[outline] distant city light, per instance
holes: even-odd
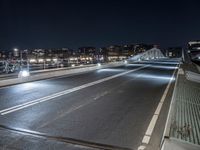
[[[16,48],[14,48],[15,53],[17,51],[19,50]]]
[[[101,64],[102,63],[97,63],[97,67],[98,65],[100,68]]]
[[[43,61],[44,63],[44,59],[38,59],[38,62],[42,63]]]
[[[78,60],[78,58],[70,58],[69,60],[73,61],[74,60]]]
[[[81,60],[85,60],[85,58],[81,58]]]
[[[46,59],[47,62],[48,60],[48,62],[52,60],[50,59]]]
[[[53,60],[54,62],[58,62],[56,61],[59,59],[55,58]]]
[[[104,57],[103,56],[99,58],[101,59],[98,60],[104,60]]]
[[[36,59],[31,59],[29,60],[31,64],[32,63],[36,62]]]

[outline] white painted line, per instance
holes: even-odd
[[[148,144],[150,140],[150,136],[145,135],[143,138],[142,143],[147,144]]]
[[[163,95],[160,101],[161,102],[163,103],[168,92],[168,90],[165,90]],[[166,87],[169,88],[171,86]]]
[[[146,146],[142,146],[144,145],[140,146],[139,145],[138,150],[145,150]]]
[[[166,98],[168,92],[172,82],[173,81],[176,70],[177,69],[175,69],[171,78],[165,90],[159,103],[150,122],[143,138],[142,143],[143,144],[149,144],[150,139],[152,134],[158,118],[164,102]]]
[[[147,129],[145,135],[151,136],[156,123],[158,118],[158,117],[159,116],[154,114]],[[148,143],[147,142],[147,144],[148,144]]]
[[[121,73],[108,77],[92,82],[76,87],[74,87],[74,88],[63,91],[47,96],[41,98],[28,102],[21,104],[8,108],[1,110],[0,111],[1,115],[5,115],[22,109],[35,105],[39,103],[40,103],[56,98],[73,92],[89,87],[106,81],[122,76],[127,74],[133,72],[140,70],[149,66],[151,65],[145,65],[145,66],[135,69],[131,70]]]
[[[173,93],[171,100],[170,105],[168,112],[167,119],[166,121],[164,130],[161,142],[161,147],[165,141],[164,140],[164,136],[165,138],[166,134],[169,134],[169,127],[167,126],[171,123],[169,123],[171,119],[170,118],[171,116],[170,115],[172,111],[173,104],[175,100],[175,97],[174,99],[176,91],[177,83],[179,77],[179,73],[178,74],[177,72],[176,79],[176,80]],[[178,66],[179,71],[178,69],[178,72],[179,72],[180,68],[180,63]]]
[[[159,115],[160,112],[163,104],[163,102],[159,102],[158,106],[154,114],[157,115]]]

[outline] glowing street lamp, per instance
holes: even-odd
[[[14,57],[18,57],[19,56],[19,52],[17,48],[14,48],[13,51],[13,55]]]
[[[24,78],[30,76],[30,74],[28,70],[21,70],[18,75],[19,78]]]
[[[12,49],[14,50],[14,56],[17,56],[15,57],[19,56],[19,49],[17,48]],[[20,70],[22,70],[22,51],[20,49]]]
[[[14,48],[14,51],[17,52],[19,50],[16,48]]]

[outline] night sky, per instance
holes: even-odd
[[[95,0],[91,1],[83,0],[76,1],[62,0],[0,0],[0,49],[11,49],[15,47],[22,49],[27,48],[60,48],[62,47],[77,48],[81,46],[93,46],[98,47],[107,46],[113,44],[150,43],[158,44],[162,47],[175,46],[185,46],[188,41],[200,39],[200,4],[198,0],[194,1],[190,0],[187,1],[181,0],[166,1],[162,0],[158,1],[144,0],[106,0]]]

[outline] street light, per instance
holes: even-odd
[[[15,48],[13,49],[14,53],[13,52],[14,57],[18,57],[19,56],[18,51],[18,50],[19,49]]]
[[[20,70],[22,70],[22,51],[20,49]],[[19,49],[18,48],[14,48],[14,56],[19,56],[18,53],[19,53]]]
[[[21,70],[18,75],[19,78],[22,78],[30,76],[29,70]]]
[[[14,51],[17,52],[19,50],[16,48],[14,48]]]

